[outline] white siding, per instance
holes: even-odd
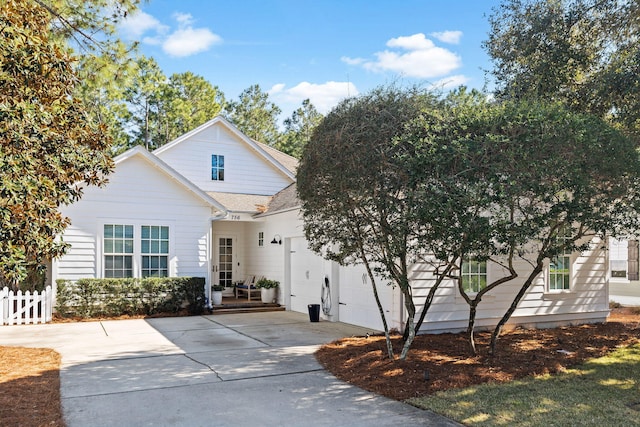
[[[293,182],[280,171],[270,164],[247,144],[230,133],[220,124],[209,127],[165,151],[158,153],[158,157],[200,188],[205,191],[268,195],[272,195]],[[213,154],[224,156],[224,181],[212,181],[211,176],[211,158]]]
[[[606,258],[601,242],[595,238],[589,250],[572,256],[571,289],[563,292],[548,292],[546,281],[546,271],[539,275],[534,281],[511,318],[510,324],[547,326],[582,321],[603,321],[608,314],[608,303],[606,281]],[[438,332],[463,329],[467,326],[469,310],[466,302],[459,293],[455,281],[448,281],[440,285],[421,331]],[[531,270],[530,264],[522,260],[514,265],[519,276],[512,281],[499,286],[485,295],[479,305],[475,324],[480,328],[491,328],[496,325],[508,308]],[[433,277],[426,265],[415,265],[412,271],[414,294],[418,315],[422,307],[426,296],[433,282]],[[489,266],[489,281],[501,278],[500,267],[494,264]]]
[[[154,167],[141,156],[135,156],[118,164],[116,170],[109,178],[109,183],[103,188],[90,187],[86,189],[81,200],[62,209],[62,213],[71,219],[71,225],[62,237],[71,247],[67,254],[57,261],[54,270],[56,278],[62,278],[74,280],[91,277],[102,277],[102,246],[101,239],[103,223],[143,225],[168,225],[170,229],[170,274],[174,276],[195,276],[209,278],[209,240],[211,207],[176,181]]]
[[[278,302],[291,310],[291,287],[287,261],[291,248],[291,239],[303,237],[302,223],[298,217],[298,210],[261,218],[254,222],[248,223],[244,248],[246,255],[246,260],[244,273],[263,276],[281,282],[278,291]],[[264,232],[264,246],[258,247],[258,232]],[[277,234],[281,238],[282,244],[270,244]]]
[[[624,282],[618,281],[610,281],[610,297],[611,301],[627,306],[633,306],[640,307],[640,281],[628,281]]]
[[[603,321],[608,314],[608,302],[606,276],[606,258],[601,241],[594,239],[589,250],[572,256],[571,289],[564,292],[548,292],[546,281],[546,271],[537,277],[512,317],[510,323],[528,326],[552,326],[562,324]],[[289,255],[292,240],[298,248],[303,240],[302,223],[298,217],[298,210],[261,218],[265,222],[249,223],[246,235],[246,273],[265,275],[281,282],[279,302],[296,311],[306,312],[306,304],[292,304],[290,295],[292,276],[305,275],[309,265],[316,264],[305,261],[305,265],[287,265],[288,260],[294,264],[296,258]],[[342,321],[380,330],[382,325],[369,280],[363,266],[341,267],[327,261],[318,261],[320,266],[313,267],[331,279],[332,305],[331,315],[322,317],[335,321]],[[454,281],[443,282],[436,294],[421,331],[426,332],[458,331],[467,328],[469,307],[459,293]],[[479,329],[494,327],[509,307],[531,269],[531,265],[522,260],[515,265],[519,277],[511,282],[501,285],[484,296],[478,307],[476,324]],[[399,329],[403,327],[406,313],[400,291],[379,278],[378,289],[389,327]],[[412,282],[417,318],[420,314],[427,294],[434,281],[428,264],[416,264],[411,267],[410,278]],[[489,267],[489,280],[495,280],[502,276],[502,268],[495,264]],[[257,248],[257,234],[260,230],[265,232],[265,247]],[[283,238],[283,245],[273,245],[269,243],[276,233]],[[317,288],[315,292],[319,303],[321,281],[316,276]]]

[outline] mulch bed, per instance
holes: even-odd
[[[0,347],[0,423],[3,427],[46,426],[64,426],[60,398],[60,385],[59,370],[61,359],[59,354],[52,349],[11,347]]]
[[[504,333],[498,342],[497,354],[493,357],[488,354],[489,333],[476,333],[477,356],[471,356],[467,339],[464,334],[420,335],[416,337],[406,360],[389,360],[384,336],[356,337],[342,339],[321,347],[316,354],[317,360],[338,378],[367,390],[398,400],[427,395],[440,390],[465,387],[488,382],[504,382],[529,376],[561,372],[588,359],[603,356],[617,347],[640,343],[640,309],[622,309],[614,309],[608,323],[540,330],[526,329],[517,329]],[[401,337],[397,336],[393,339],[395,355],[400,355]]]

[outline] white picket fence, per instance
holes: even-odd
[[[22,291],[14,292],[5,286],[0,292],[0,325],[29,324],[46,323],[52,319],[52,301],[53,293],[50,286],[47,286],[45,290],[40,293],[36,291],[32,293],[28,291],[23,294]]]

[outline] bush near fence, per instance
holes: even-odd
[[[79,316],[85,318],[108,316],[131,315],[151,315],[159,313],[176,313],[186,308],[189,314],[196,315],[202,314],[205,309],[205,295],[204,291],[205,279],[200,277],[175,277],[173,278],[133,278],[111,279],[81,279],[75,282],[62,279],[57,280],[56,312],[63,317]]]

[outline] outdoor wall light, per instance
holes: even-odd
[[[272,244],[276,244],[281,245],[282,243],[282,239],[280,235],[278,234],[276,234],[273,239],[270,243]]]

